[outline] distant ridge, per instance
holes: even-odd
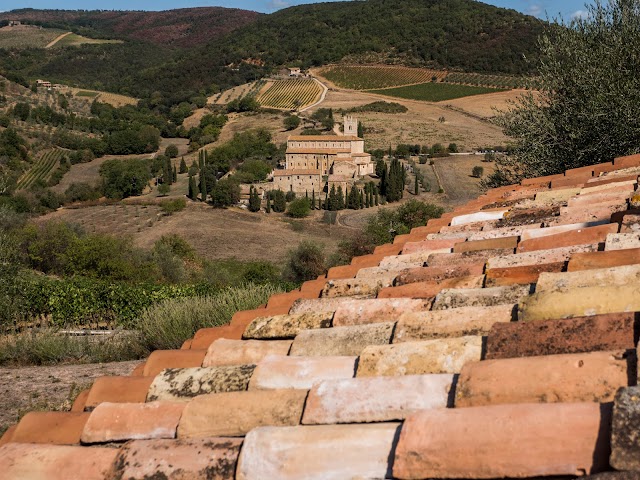
[[[123,11],[99,10],[93,11],[71,10],[46,10],[22,9],[1,13],[0,20],[17,20],[76,31],[86,29],[92,30],[100,35],[126,39],[133,39],[166,45],[173,45],[181,47],[190,47],[196,45],[203,45],[252,23],[263,14],[256,12],[232,8],[214,7],[200,7],[160,11]]]

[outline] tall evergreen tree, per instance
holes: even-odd
[[[417,174],[415,177],[415,195],[418,195],[419,193],[419,180]]]
[[[200,185],[199,189],[201,194],[201,201],[206,202],[207,200],[208,190],[207,188],[206,177],[203,170],[201,170],[199,175]]]
[[[316,208],[316,202],[315,193],[315,189],[312,190],[311,208],[313,210],[317,209]]]
[[[196,200],[199,192],[198,189],[196,182],[195,176],[191,175],[190,177],[189,175],[189,195],[188,195],[191,200]]]
[[[256,212],[260,211],[261,205],[261,201],[260,196],[258,193],[257,189],[252,186],[250,187],[249,206],[249,210],[252,212]]]
[[[343,193],[342,186],[338,186],[338,187],[336,195],[336,210],[343,210],[345,207],[345,198]]]
[[[173,167],[173,179],[172,177],[173,183],[177,182],[177,170],[175,164]]]
[[[271,200],[269,194],[267,194],[266,199],[266,213],[271,213]]]
[[[179,173],[181,174],[186,173],[188,172],[188,168],[184,158],[184,156],[182,156],[179,169]]]

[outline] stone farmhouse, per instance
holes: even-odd
[[[293,191],[298,194],[305,194],[313,191],[320,192],[335,186],[341,186],[344,190],[363,177],[375,173],[375,167],[370,154],[364,151],[364,139],[357,137],[358,121],[354,117],[344,116],[344,133],[340,135],[300,136],[289,136],[287,143],[285,169],[273,171],[274,189],[280,189],[284,191]]]

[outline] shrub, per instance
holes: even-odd
[[[158,190],[159,196],[167,196],[169,193],[171,189],[170,185],[167,183],[163,183],[159,185],[158,186]]]
[[[294,199],[288,206],[287,209],[287,214],[294,218],[302,218],[307,217],[310,213],[310,203],[308,199],[304,198]]]
[[[401,206],[397,209],[396,214],[397,221],[410,229],[425,225],[429,219],[438,218],[445,212],[443,208],[432,204],[428,204],[417,200],[412,199]]]
[[[115,159],[111,159],[102,164],[100,168],[100,174],[103,180],[104,190],[105,195],[109,198],[121,199],[127,197],[140,195],[146,186],[151,178],[151,170],[149,161],[142,159],[123,160]]]
[[[294,129],[298,128],[301,122],[299,117],[295,115],[290,115],[286,117],[285,117],[283,121],[285,129],[288,131],[294,130]]]
[[[90,186],[89,184],[85,183],[72,183],[65,191],[66,202],[70,202],[96,200],[100,198],[101,194],[99,190]]]
[[[177,157],[179,152],[177,146],[173,144],[171,144],[166,147],[164,154],[168,157],[171,158],[175,158]]]
[[[314,279],[326,272],[325,257],[322,246],[312,242],[302,241],[296,249],[289,251],[287,263],[282,277],[287,281],[298,283]]]
[[[44,329],[6,336],[0,342],[0,365],[45,365],[63,363],[98,363],[133,360],[146,357],[150,352],[141,345],[138,335],[127,332],[116,332],[104,338],[84,337],[74,337],[62,334],[54,329]]]
[[[482,166],[474,166],[472,170],[472,176],[476,178],[479,178],[483,176],[484,170]]]
[[[240,200],[240,187],[236,182],[228,178],[226,178],[217,182],[215,186],[211,191],[212,204],[216,207],[225,207],[237,204]]]
[[[272,208],[274,212],[283,213],[286,209],[286,198],[284,192],[278,189],[279,190],[272,190],[269,195],[273,202]]]
[[[183,198],[179,198],[177,199],[169,200],[165,200],[160,203],[160,206],[163,212],[169,215],[183,210],[186,206],[186,200]]]
[[[239,287],[228,288],[211,296],[176,299],[169,299],[147,309],[141,316],[137,326],[140,330],[143,344],[148,350],[165,349],[179,349],[183,342],[191,337],[201,328],[213,327],[228,324],[234,314],[238,311],[253,309],[266,302],[270,296],[282,291],[271,285],[257,285],[250,284]]]

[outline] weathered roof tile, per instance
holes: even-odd
[[[168,439],[175,438],[177,426],[185,404],[160,402],[152,402],[143,404],[105,403],[99,405],[91,414],[82,431],[81,441],[86,444],[103,443],[131,440],[154,439]]]
[[[173,369],[166,369],[154,379],[148,390],[147,401],[186,402],[196,396],[211,393],[218,393],[234,391],[243,391],[247,389],[251,377],[256,365],[238,365],[231,366]]]
[[[275,390],[258,390],[243,392],[233,392],[203,395],[196,397],[186,405],[178,427],[178,438],[190,437],[243,436],[253,429],[262,426],[294,426],[299,425],[308,390],[282,389]]]
[[[464,289],[481,288],[484,284],[485,275],[474,275],[470,276],[456,277],[444,279],[436,283],[432,281],[411,283],[395,287],[389,287],[381,289],[378,293],[378,298],[399,298],[428,299],[436,297],[443,289]]]
[[[518,303],[522,298],[526,298],[532,290],[532,285],[514,285],[510,286],[483,288],[461,289],[449,289],[441,291],[436,298],[432,308],[434,310],[444,310],[463,307],[486,307]]]
[[[313,328],[327,328],[331,326],[332,322],[333,313],[327,312],[309,313],[291,314],[266,317],[259,317],[252,321],[246,329],[243,335],[243,339],[283,339],[294,338],[301,330]]]
[[[200,350],[190,349],[188,350],[157,350],[151,353],[144,365],[143,376],[154,377],[166,368],[176,368],[201,367],[206,354],[206,350]]]
[[[451,409],[427,410],[410,415],[404,422],[396,452],[393,469],[394,478],[402,479],[441,478],[515,478],[560,475],[572,476],[603,471],[608,466],[610,410],[596,403],[523,404]]]
[[[401,299],[388,298],[386,299],[374,299],[362,300],[350,299],[346,302],[342,302],[335,312],[333,322],[333,327],[389,322],[394,322],[402,314],[406,312],[411,312],[426,311],[430,310],[432,304],[431,300],[399,298]]]
[[[255,429],[247,434],[241,452],[236,475],[237,480],[269,479],[290,480],[306,479],[311,480],[338,480],[362,478],[381,479],[390,478],[393,449],[398,435],[399,423],[382,423],[380,424],[283,427],[263,427]]]
[[[411,413],[421,410],[437,408],[445,408],[449,405],[455,376],[448,374],[435,374],[433,375],[410,375],[394,377],[364,377],[340,380],[330,380],[317,383],[309,393],[302,421],[304,425],[347,423],[365,423],[401,420]]]
[[[81,434],[90,414],[86,413],[62,412],[29,412],[19,422],[13,432],[11,438],[11,442],[24,443],[46,443],[60,445],[70,445],[79,444]]]
[[[236,466],[242,440],[229,438],[215,438],[195,439],[130,441],[120,448],[116,459],[109,474],[108,478],[134,480],[164,479],[169,480],[234,480]]]
[[[44,445],[21,443],[10,443],[0,447],[0,470],[3,480],[105,480],[119,450],[110,448],[86,448],[75,446]]]
[[[288,355],[292,342],[291,340],[274,340],[270,341],[252,340],[238,340],[218,339],[211,344],[202,364],[203,367],[211,367],[256,364],[266,356],[271,354],[280,355]]]
[[[296,337],[291,348],[290,356],[358,356],[364,348],[370,345],[384,345],[390,343],[395,323],[378,323],[322,329],[303,330]]]
[[[480,360],[482,356],[483,337],[478,336],[462,337],[400,343],[384,346],[370,346],[362,351],[358,364],[357,377],[388,376],[445,373],[459,373],[466,362]]]
[[[135,402],[144,403],[147,395],[147,392],[153,381],[153,377],[128,377],[107,376],[97,378],[94,382],[90,390],[85,403],[85,410],[90,411],[103,402],[118,403],[130,403]]]
[[[249,384],[249,390],[278,389],[292,388],[297,389],[310,389],[315,382],[329,379],[352,378],[355,373],[357,356],[305,357],[296,357],[271,355],[264,358],[257,366]]]

